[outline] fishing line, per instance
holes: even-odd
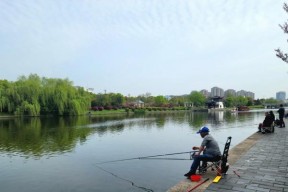
[[[193,160],[191,158],[187,159],[189,158],[141,158],[144,160]]]
[[[136,185],[133,181],[126,179],[115,174],[99,166],[95,165],[97,168],[105,172],[110,174],[115,177],[121,180],[125,181],[129,183],[131,183],[132,186],[148,192],[155,192],[151,189]]]
[[[170,153],[166,154],[154,155],[148,156],[136,157],[132,158],[122,159],[107,161],[96,163],[97,164],[102,164],[115,162],[126,161],[131,160],[135,160],[139,159],[138,160],[151,158],[151,159],[155,157],[167,156],[174,155],[189,153],[190,153],[190,158],[191,156],[194,152],[199,152],[197,151],[188,151],[186,152]],[[191,158],[190,159],[191,161]]]
[[[236,128],[247,127],[253,125],[251,126],[258,125],[259,125],[259,123],[255,124],[256,123],[251,124],[244,124],[237,126],[226,126],[219,129],[227,129]],[[220,127],[215,127],[215,129],[218,129]]]
[[[99,164],[102,164],[116,162],[132,160],[141,159],[146,160],[150,159],[148,160],[191,160],[192,156],[193,153],[198,151],[189,151],[185,152],[182,152],[172,153],[156,155],[147,156],[131,158],[123,159],[108,161],[98,163],[97,162],[95,166],[99,169],[107,173],[108,173],[117,178],[127,182],[130,183],[131,183],[132,186],[148,192],[153,192],[153,190],[151,189],[136,185],[133,181],[127,179],[119,176],[99,166]],[[189,153],[190,154],[190,158],[189,159],[179,158],[161,158],[161,156],[168,156],[172,155],[185,154],[185,153]]]

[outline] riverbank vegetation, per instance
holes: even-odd
[[[35,116],[48,114],[63,115],[77,115],[85,113],[90,106],[91,102],[92,95],[80,87],[74,87],[71,81],[67,79],[40,78],[38,75],[32,74],[28,77],[22,76],[18,78],[18,80],[14,82],[9,82],[6,80],[0,80],[0,112],[3,113],[18,115],[24,115]]]
[[[42,77],[42,78],[35,74],[32,74],[27,77],[25,76],[20,76],[16,82],[10,82],[6,80],[0,80],[0,115],[26,115],[30,116],[49,115],[65,115],[69,116],[73,115],[90,114],[129,113],[131,112],[136,113],[174,111],[207,108],[207,102],[212,98],[206,98],[201,92],[193,91],[190,94],[178,96],[153,96],[149,93],[144,94],[136,97],[124,96],[120,93],[92,93],[82,87],[74,86],[72,81],[65,79],[48,78]],[[254,100],[248,97],[229,95],[223,98],[224,104],[226,108],[231,108],[239,106],[247,106],[261,108],[268,104],[276,106],[280,102],[272,98],[268,99],[260,99]]]

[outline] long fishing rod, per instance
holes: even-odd
[[[154,157],[156,158],[143,158],[140,160],[193,160],[191,158],[187,159],[189,158],[160,158]]]
[[[189,151],[185,152],[172,153],[164,154],[156,155],[146,156],[138,157],[130,158],[122,159],[107,161],[96,163],[97,164],[102,164],[115,162],[126,161],[130,160],[134,160],[139,159],[137,160],[146,159],[152,158],[151,159],[155,157],[167,156],[174,155],[189,153],[190,153],[190,161],[192,158],[192,154],[196,153],[194,152],[199,152],[197,151]]]

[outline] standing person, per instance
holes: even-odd
[[[285,127],[285,123],[283,117],[284,119],[285,112],[285,108],[284,110],[283,104],[280,104],[280,107],[277,112],[278,112],[279,116],[280,124],[280,128],[284,127],[283,128]]]
[[[193,150],[198,150],[200,151],[196,152],[193,158],[193,162],[191,166],[190,171],[183,175],[189,178],[192,175],[196,174],[196,171],[199,166],[201,161],[205,162],[210,161],[217,161],[221,159],[221,154],[218,143],[217,142],[209,133],[209,128],[204,126],[198,132],[203,139],[203,140],[200,147],[195,147],[197,146],[192,147]],[[204,153],[201,155],[202,151]]]

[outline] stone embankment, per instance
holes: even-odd
[[[197,189],[191,190],[194,192],[230,192],[234,191],[247,192],[288,192],[288,127],[284,128],[275,128],[275,132],[267,134],[255,133],[239,144],[231,149],[230,150],[228,160],[230,167],[226,175],[217,183],[212,182],[216,175],[214,171],[209,171],[203,175],[201,181],[197,182],[192,182],[188,179],[184,179],[175,186],[168,190],[167,192],[186,192],[198,185]],[[199,186],[199,184],[209,177],[209,180]],[[285,120],[287,126],[287,119],[286,121]]]

